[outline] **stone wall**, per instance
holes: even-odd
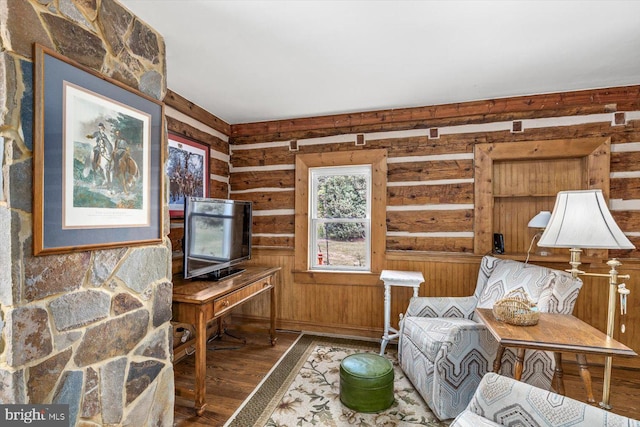
[[[33,82],[33,42],[41,44],[157,99],[162,99],[166,91],[165,45],[162,37],[114,0],[0,0],[0,157],[2,168],[0,199],[0,375],[0,403],[69,403],[72,426],[126,425],[137,426],[173,426],[174,383],[172,362],[170,241],[165,236],[163,244],[58,255],[34,257],[32,248]],[[165,219],[163,234],[168,235],[168,223]]]

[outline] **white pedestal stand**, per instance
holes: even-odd
[[[423,276],[421,272],[386,270],[382,270],[380,278],[384,283],[384,333],[382,339],[380,355],[384,355],[385,349],[389,341],[399,336],[399,331],[394,328],[390,325],[391,295],[391,286],[413,287],[413,297],[417,297],[420,285],[424,280]]]

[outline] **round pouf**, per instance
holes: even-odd
[[[371,353],[359,353],[346,356],[340,364],[340,400],[347,407],[358,412],[378,412],[389,408],[394,400],[393,389],[394,373],[392,363],[384,357]]]

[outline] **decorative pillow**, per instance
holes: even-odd
[[[574,306],[583,283],[581,279],[577,278],[573,278],[570,274],[558,271],[550,272],[554,277],[553,284],[543,291],[538,301],[538,307],[541,312],[545,312],[563,314],[572,314]]]
[[[533,265],[511,260],[500,260],[498,264],[489,277],[485,286],[480,295],[477,306],[479,308],[492,308],[494,303],[513,290],[521,290],[527,293],[530,300],[537,303],[543,291],[547,290],[553,286],[554,276],[549,268]]]

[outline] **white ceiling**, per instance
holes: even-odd
[[[333,114],[430,105],[564,91],[640,84],[640,1],[591,0],[587,1],[381,1],[325,1],[119,0],[122,4],[164,36],[166,44],[168,85],[170,89],[231,124]]]

